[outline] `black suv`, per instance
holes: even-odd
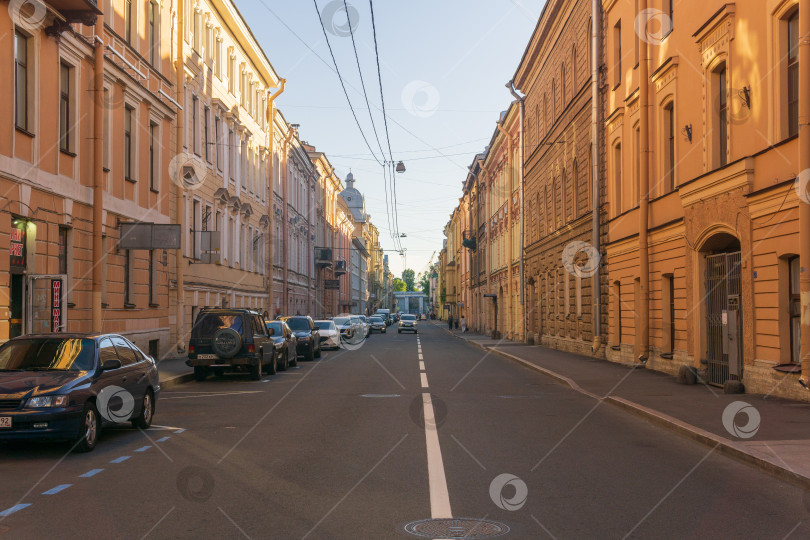
[[[255,311],[246,309],[207,308],[200,311],[195,321],[188,347],[188,359],[186,364],[194,368],[194,379],[203,382],[212,370],[218,375],[228,371],[248,372],[253,380],[260,380],[265,366],[269,366],[268,372],[275,375],[277,368],[277,361],[273,340],[268,331],[262,315]]]
[[[308,316],[293,316],[283,318],[294,334],[297,340],[297,350],[298,356],[303,356],[305,360],[311,361],[315,358],[320,358],[321,354],[320,333],[312,318]]]

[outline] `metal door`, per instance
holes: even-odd
[[[27,334],[34,334],[56,332],[64,332],[67,327],[67,308],[66,304],[67,294],[67,275],[29,275],[26,280],[25,297],[25,326],[23,332]]]
[[[707,376],[709,384],[722,385],[729,379],[741,381],[743,364],[741,296],[741,252],[734,252],[706,256],[707,345]]]

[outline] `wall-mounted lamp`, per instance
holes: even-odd
[[[750,85],[748,86],[744,86],[739,92],[740,97],[743,101],[746,107],[750,110],[751,108],[751,89]]]
[[[692,142],[692,125],[690,124],[686,124],[688,125],[685,125],[681,132],[687,137],[690,143]]]

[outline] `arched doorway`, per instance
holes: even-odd
[[[714,385],[722,385],[728,380],[742,380],[743,367],[742,318],[741,299],[742,295],[741,274],[741,250],[739,240],[731,234],[723,232],[712,236],[703,243],[701,250],[704,266],[704,279],[703,302],[705,302],[705,344],[707,368],[707,382]]]

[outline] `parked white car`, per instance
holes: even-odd
[[[334,321],[330,320],[316,320],[315,324],[320,330],[321,348],[332,348],[336,349],[340,348],[340,333]]]

